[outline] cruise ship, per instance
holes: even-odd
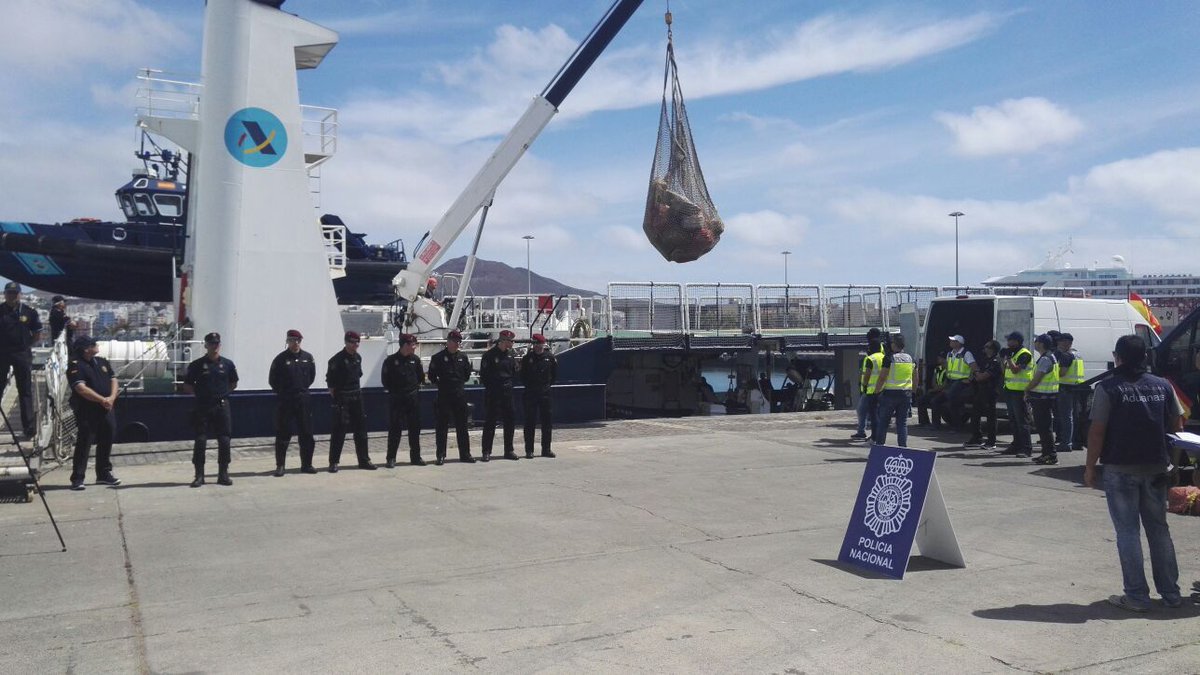
[[[1064,287],[1081,289],[1085,297],[1108,298],[1128,298],[1131,293],[1135,293],[1148,303],[1164,328],[1170,328],[1200,305],[1200,275],[1183,273],[1175,274],[1135,275],[1122,255],[1113,255],[1108,265],[1101,265],[1098,261],[1089,267],[1074,267],[1063,259],[1070,250],[1069,244],[1060,251],[1051,255],[1041,265],[1012,274],[988,278],[981,283],[989,287]]]

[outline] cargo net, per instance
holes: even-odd
[[[649,186],[643,230],[650,241],[666,260],[679,263],[694,261],[714,248],[724,230],[724,225],[708,193],[695,148],[679,83],[670,28],[671,18],[667,12],[668,39],[663,97],[657,143]]]

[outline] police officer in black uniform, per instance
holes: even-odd
[[[74,358],[68,362],[67,377],[71,391],[70,404],[74,413],[78,429],[74,452],[70,490],[85,490],[84,482],[91,444],[96,444],[96,483],[115,486],[121,483],[113,474],[110,456],[114,438],[115,426],[113,407],[119,391],[118,383],[108,362],[97,355],[97,342],[89,336],[80,336],[73,344]]]
[[[52,307],[49,314],[49,322],[51,329],[51,342],[57,340],[58,336],[65,331],[66,335],[65,340],[68,346],[73,345],[73,331],[70,325],[70,319],[66,312],[66,303],[64,297],[60,295],[55,295],[52,299]]]
[[[292,436],[293,419],[296,427],[301,463],[301,472],[310,474],[318,472],[312,465],[315,446],[311,414],[310,388],[315,379],[315,363],[313,355],[301,349],[302,335],[298,330],[293,329],[286,332],[286,349],[273,359],[269,372],[269,385],[276,394],[277,402],[275,421],[276,434],[275,442],[276,467],[273,476],[283,477],[287,450]]]
[[[516,335],[510,330],[502,330],[495,345],[484,353],[481,359],[480,377],[485,387],[485,418],[482,443],[482,461],[489,461],[498,417],[503,422],[504,444],[504,459],[518,460],[514,445],[515,421],[513,394],[517,363],[510,351]]]
[[[236,389],[239,377],[233,361],[220,356],[221,336],[214,331],[204,337],[205,355],[191,362],[187,368],[184,380],[184,390],[195,395],[195,408],[193,412],[193,423],[195,434],[193,457],[195,476],[190,487],[197,488],[205,484],[204,466],[208,435],[216,435],[218,447],[218,484],[227,486],[232,484],[228,471],[231,455],[230,445],[231,425],[229,394]]]
[[[42,328],[38,312],[20,301],[21,287],[17,282],[8,282],[4,289],[4,301],[0,306],[0,398],[7,385],[10,370],[13,374],[17,386],[23,434],[26,439],[34,435],[36,423],[32,397],[32,345],[39,340]]]
[[[362,358],[357,353],[361,337],[357,332],[349,331],[344,334],[344,348],[329,359],[326,376],[326,382],[333,400],[333,420],[329,451],[329,473],[337,473],[347,430],[352,432],[359,469],[377,470],[369,458],[366,419],[361,390]]]
[[[465,390],[465,385],[473,371],[469,358],[458,350],[463,338],[459,331],[453,330],[448,334],[446,348],[434,355],[430,363],[428,374],[429,380],[437,386],[436,421],[435,433],[436,447],[436,465],[442,465],[446,455],[448,439],[448,430],[450,419],[454,419],[460,462],[474,463],[475,459],[471,456],[468,431],[468,408]]]
[[[418,341],[415,335],[403,334],[400,338],[399,351],[385,359],[382,366],[381,380],[389,395],[389,420],[386,463],[387,468],[395,468],[397,454],[404,430],[407,428],[411,465],[422,466],[426,464],[421,457],[420,440],[420,413],[419,390],[425,379],[424,369],[419,356],[415,354]]]
[[[541,333],[532,336],[533,343],[531,349],[522,357],[520,372],[524,390],[524,441],[526,458],[533,458],[535,429],[540,418],[542,435],[541,442],[541,457],[553,458],[557,456],[551,451],[552,423],[551,388],[556,381],[557,373],[557,362],[552,353],[546,349],[546,338]]]

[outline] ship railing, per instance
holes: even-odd
[[[889,285],[884,287],[885,301],[885,327],[900,327],[901,313],[905,307],[911,307],[915,312],[918,325],[922,325],[934,298],[942,295],[941,288],[934,286],[901,286]]]
[[[608,285],[608,313],[611,319],[613,338],[648,336],[659,334],[673,335],[687,333],[684,285],[677,283],[643,282],[615,282]]]
[[[817,333],[824,331],[826,325],[825,308],[821,286],[813,284],[763,284],[756,287],[757,333],[794,332]]]
[[[684,294],[686,299],[685,326],[689,333],[718,335],[754,333],[758,326],[754,285],[746,283],[690,283],[684,285]]]
[[[467,331],[495,333],[504,329],[512,330],[520,336],[528,336],[533,332],[562,333],[569,332],[582,321],[586,322],[586,333],[607,327],[607,321],[603,315],[604,299],[588,297],[575,294],[565,295],[537,294],[517,295],[469,296],[465,300],[467,306],[462,318]]]
[[[171,119],[198,119],[200,97],[203,87],[198,81],[200,76],[193,74],[175,73],[156,69],[144,68],[139,70],[136,77],[139,83],[135,94],[137,114],[144,117],[153,117]]]
[[[320,224],[321,230],[331,280],[346,277],[346,226],[337,224]]]
[[[852,332],[865,331],[872,327],[884,327],[884,286],[822,285],[826,332]]]

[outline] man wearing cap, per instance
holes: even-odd
[[[231,425],[229,394],[236,389],[239,378],[235,365],[232,361],[220,355],[221,337],[218,332],[211,332],[204,337],[205,355],[191,362],[187,368],[183,383],[184,392],[195,394],[195,407],[192,420],[196,436],[193,450],[194,480],[190,485],[195,489],[205,484],[204,468],[208,434],[215,435],[218,446],[218,485],[232,485],[228,470],[231,459],[230,439]]]
[[[1038,464],[1053,465],[1058,463],[1054,439],[1052,414],[1057,401],[1059,387],[1058,362],[1054,355],[1054,339],[1046,333],[1035,337],[1034,345],[1038,355],[1032,378],[1026,389],[1026,394],[1032,408],[1034,423],[1039,437],[1040,455],[1032,461]]]
[[[71,391],[70,404],[75,416],[77,431],[70,482],[72,490],[83,490],[90,448],[93,442],[96,448],[96,483],[113,486],[119,485],[120,481],[113,475],[110,457],[115,433],[115,420],[113,409],[119,390],[117,381],[109,363],[98,355],[97,342],[89,336],[81,336],[73,342],[73,357],[68,364],[66,374]]]
[[[361,339],[357,332],[349,331],[344,334],[344,348],[329,359],[326,376],[326,382],[333,401],[333,419],[329,450],[329,472],[336,474],[348,428],[353,435],[358,467],[367,470],[377,469],[369,457],[365,410],[363,404],[361,387],[362,359],[357,353]]]
[[[1082,449],[1086,439],[1087,407],[1091,392],[1090,386],[1086,385],[1085,363],[1080,353],[1073,348],[1073,334],[1063,332],[1057,336],[1057,350],[1056,354],[1059,364],[1059,394],[1057,402],[1058,422],[1058,434],[1057,451],[1062,452]]]
[[[6,389],[10,371],[12,372],[17,386],[23,434],[27,438],[31,438],[37,428],[32,396],[32,345],[40,339],[42,327],[37,311],[20,301],[21,287],[15,282],[7,282],[4,291],[4,301],[0,306],[0,398]]]
[[[877,328],[870,328],[866,335],[868,344],[866,354],[860,364],[860,397],[856,407],[857,419],[856,432],[849,437],[854,441],[863,441],[874,437],[876,423],[878,399],[874,392],[882,366],[884,351],[882,343],[882,332]],[[870,437],[866,434],[869,425]]]
[[[447,450],[449,421],[453,418],[455,425],[460,462],[474,463],[475,459],[471,456],[468,431],[468,409],[465,386],[473,371],[469,358],[460,351],[462,336],[458,330],[451,330],[447,337],[446,348],[434,355],[430,362],[428,374],[429,380],[437,386],[435,441],[436,445],[436,465],[443,465]]]
[[[946,387],[944,400],[943,415],[952,431],[961,429],[964,421],[964,404],[971,392],[970,377],[976,369],[976,360],[972,353],[964,347],[965,341],[962,335],[956,334],[948,337],[949,348],[946,359]]]
[[[515,423],[513,389],[516,372],[516,361],[510,351],[516,335],[510,330],[501,330],[495,345],[484,353],[481,359],[480,377],[485,388],[485,418],[482,443],[482,461],[489,461],[498,417],[502,421],[504,438],[504,459],[519,460],[514,447]]]
[[[1013,430],[1013,442],[1001,453],[1029,457],[1032,453],[1032,443],[1029,425],[1029,413],[1025,396],[1025,391],[1033,377],[1033,353],[1023,346],[1024,337],[1022,333],[1014,331],[1005,336],[1007,347],[1000,353],[1003,376],[1003,383],[1006,407]]]
[[[49,322],[51,330],[51,342],[56,341],[65,330],[66,334],[65,342],[69,346],[73,345],[73,331],[70,325],[70,320],[66,313],[66,302],[63,296],[59,295],[55,295],[52,299],[52,307],[49,314]]]
[[[269,371],[268,381],[277,398],[275,421],[275,444],[276,466],[274,476],[283,477],[287,450],[290,443],[294,420],[299,448],[302,473],[312,474],[317,472],[313,465],[315,445],[311,415],[310,388],[315,379],[315,361],[312,355],[301,348],[303,336],[299,330],[292,329],[286,332],[286,348],[273,359]]]
[[[557,455],[551,451],[552,426],[551,388],[556,381],[557,373],[557,362],[552,353],[546,349],[546,337],[541,334],[533,334],[531,349],[522,357],[520,369],[521,380],[524,387],[523,405],[524,409],[524,442],[526,458],[532,458],[534,451],[534,437],[539,418],[541,423],[541,457],[553,458]]]
[[[407,429],[411,465],[422,466],[426,464],[421,457],[420,438],[420,405],[419,390],[425,379],[424,369],[420,357],[415,354],[418,343],[417,336],[410,334],[401,334],[399,350],[385,359],[382,365],[381,381],[389,394],[389,420],[387,444],[386,467],[395,468],[398,450],[404,430]]]

